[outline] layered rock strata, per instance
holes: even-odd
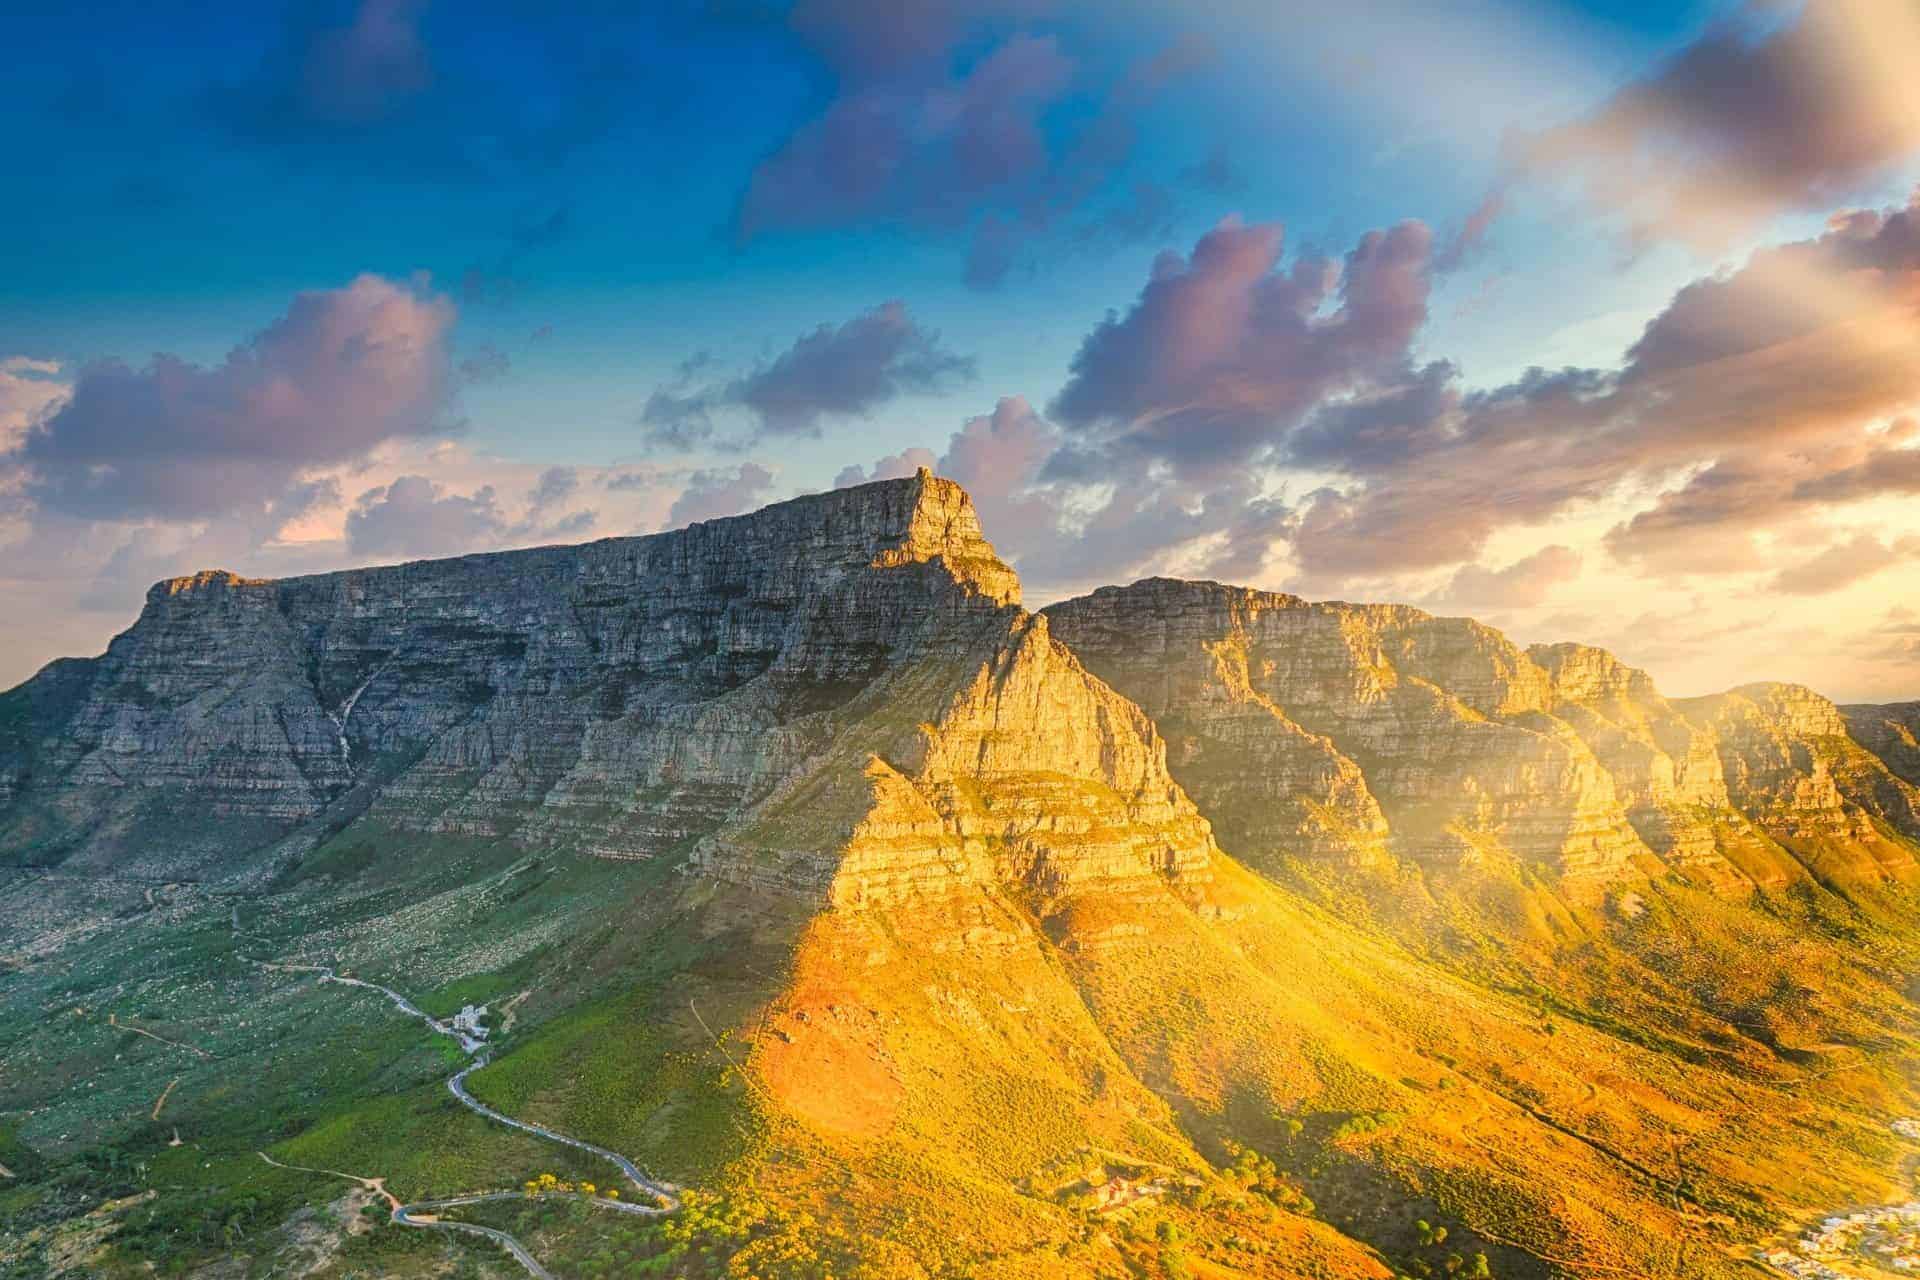
[[[1045,615],[1094,672],[1148,709],[1171,741],[1173,772],[1215,823],[1229,853],[1371,863],[1387,851],[1429,865],[1465,865],[1493,855],[1547,868],[1571,884],[1617,885],[1668,869],[1728,895],[1775,888],[1835,868],[1844,876],[1874,882],[1908,876],[1907,838],[1920,835],[1913,789],[1851,738],[1834,705],[1801,688],[1759,686],[1711,699],[1670,702],[1646,675],[1599,649],[1567,643],[1522,650],[1483,624],[1405,607],[1325,603],[1211,583],[1153,579],[1049,606]]]
[[[911,865],[839,871],[847,839],[915,843],[921,868],[1015,880],[1047,895],[1138,875],[1201,874],[1211,847],[1206,825],[1166,773],[1162,746],[1144,715],[1093,678],[1018,605],[1019,583],[982,536],[970,500],[956,484],[925,475],[804,498],[672,533],[267,582],[213,571],[156,585],[139,620],[97,660],[57,664],[4,699],[0,857],[188,879],[264,874],[300,852],[297,837],[364,815],[393,830],[639,857],[696,846],[714,870],[857,900],[928,879]],[[773,813],[789,813],[776,841],[754,839]],[[755,851],[750,865],[729,863],[727,849]],[[824,789],[835,803],[801,805]]]

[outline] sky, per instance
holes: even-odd
[[[19,0],[2,16],[14,57],[0,88],[8,198],[0,201],[0,688],[58,656],[96,654],[133,620],[152,581],[213,567],[270,577],[524,545],[649,533],[926,465],[967,485],[996,548],[1019,569],[1030,605],[1158,573],[1477,616],[1523,641],[1605,645],[1679,697],[1769,678],[1802,681],[1842,701],[1920,699],[1920,79],[1920,7],[1911,0],[1521,0],[1151,3],[1140,0],[546,0],[329,0],[63,5]]]

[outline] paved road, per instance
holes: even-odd
[[[612,1151],[534,1124],[516,1120],[492,1109],[474,1099],[465,1087],[465,1076],[487,1064],[487,1057],[483,1054],[448,1080],[449,1089],[461,1103],[477,1113],[504,1125],[595,1155],[615,1165],[635,1188],[659,1201],[658,1206],[619,1201],[607,1201],[604,1207],[627,1213],[658,1216],[677,1211],[681,1204],[676,1186],[649,1178],[627,1157]]]
[[[414,1202],[396,1207],[392,1213],[392,1220],[400,1225],[463,1232],[490,1239],[502,1246],[537,1280],[557,1280],[512,1234],[479,1224],[419,1217],[422,1211],[522,1198],[519,1192],[499,1192]]]
[[[472,1060],[446,1082],[459,1103],[484,1117],[514,1129],[594,1155],[613,1164],[638,1191],[659,1201],[657,1205],[586,1196],[596,1206],[616,1212],[649,1217],[662,1216],[676,1211],[682,1206],[676,1185],[649,1177],[624,1155],[544,1127],[509,1117],[476,1100],[466,1088],[466,1076],[488,1064],[489,1052],[486,1042],[422,1011],[402,994],[382,985],[339,975],[330,966],[255,962],[267,969],[319,973],[319,981],[373,990],[386,996],[401,1012],[423,1020],[434,1033],[454,1038]],[[423,1215],[434,1209],[526,1198],[522,1192],[505,1191],[406,1203],[393,1202],[392,1221],[405,1226],[464,1232],[493,1240],[504,1248],[537,1280],[556,1280],[512,1234],[477,1224],[443,1220]]]

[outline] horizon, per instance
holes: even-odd
[[[148,588],[148,596],[166,587],[223,575],[235,578],[246,584],[275,583],[347,572],[369,572],[440,560],[513,555],[519,553],[582,547],[604,542],[669,536],[699,523],[723,520],[746,520],[774,508],[854,488],[904,484],[916,481],[918,476],[900,476],[865,481],[836,489],[798,493],[754,509],[649,533],[604,535],[571,542],[538,543],[526,546],[475,550],[448,556],[418,557],[406,560],[384,561],[310,574],[290,575],[284,578],[251,578],[218,566],[206,566],[184,574],[158,580]],[[1185,579],[1167,575],[1146,575],[1141,577],[1093,586],[1086,594],[1106,589],[1124,589],[1154,580],[1174,581],[1258,591],[1300,600],[1307,605],[1354,605],[1364,607],[1379,605],[1412,608],[1439,618],[1464,617],[1477,621],[1469,614],[1447,614],[1404,601],[1386,600],[1352,600],[1337,598],[1314,598],[1213,579]],[[1671,700],[1684,701],[1710,697],[1758,685],[1801,682],[1759,680],[1694,691],[1681,691],[1659,687],[1661,695]],[[1081,598],[1062,594],[1031,599],[1022,581],[1022,599],[1019,607],[1031,614],[1041,614],[1050,606]],[[1876,701],[1848,698],[1814,686],[1806,686],[1838,706],[1893,705],[1920,700],[1899,698]],[[1549,647],[1562,643],[1596,648],[1578,637],[1570,636],[1524,641],[1508,636],[1524,654],[1534,646]],[[983,534],[997,555],[1001,551],[984,526]],[[70,654],[49,661],[58,661],[64,658],[92,658],[98,654]],[[960,484],[929,469],[923,469],[934,478]],[[0,693],[10,692],[16,685],[0,689]],[[1017,579],[1018,567],[1009,566]],[[29,674],[29,680],[43,668]],[[964,485],[959,485],[963,493],[967,493]],[[132,626],[137,617],[126,625]]]

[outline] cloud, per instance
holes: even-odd
[[[1223,143],[1217,143],[1202,160],[1183,169],[1180,176],[1183,182],[1204,191],[1223,195],[1236,193],[1244,189],[1247,179],[1231,149]]]
[[[825,323],[796,339],[789,348],[745,374],[729,381],[691,386],[687,376],[706,365],[704,358],[682,365],[681,380],[654,389],[640,417],[648,443],[666,449],[689,450],[716,440],[715,414],[728,409],[743,412],[762,436],[818,436],[827,420],[865,417],[903,395],[938,392],[975,376],[975,361],[943,348],[937,334],[916,323],[900,301],[888,301],[837,326]]]
[[[1908,208],[1840,213],[1819,236],[1758,251],[1741,265],[1680,288],[1613,368],[1535,369],[1500,387],[1471,388],[1451,361],[1413,359],[1426,319],[1433,241],[1417,223],[1368,234],[1339,266],[1313,257],[1286,262],[1279,227],[1221,223],[1187,255],[1163,254],[1133,306],[1089,332],[1046,418],[1015,397],[952,434],[935,468],[963,482],[1037,595],[1148,571],[1290,583],[1299,591],[1408,590],[1409,575],[1451,570],[1435,598],[1468,607],[1533,608],[1582,570],[1592,551],[1568,538],[1502,567],[1479,563],[1496,534],[1625,510],[1597,541],[1623,567],[1661,576],[1780,573],[1778,545],[1830,543],[1833,502],[1913,490],[1915,428],[1893,418],[1920,393],[1920,194]]]
[[[352,460],[384,441],[443,432],[451,385],[445,341],[456,311],[446,298],[365,274],[344,288],[300,293],[283,316],[211,368],[162,354],[140,369],[110,360],[80,366],[69,399],[33,426],[4,460],[25,472],[24,492],[40,508],[83,518],[188,520],[258,506],[271,500],[307,468]]]
[[[1920,13],[1906,0],[1811,0],[1783,19],[1779,5],[1744,5],[1650,75],[1627,85],[1582,119],[1520,139],[1515,159],[1522,173],[1572,177],[1597,204],[1626,215],[1638,236],[1673,235],[1715,249],[1781,211],[1824,209],[1867,190],[1920,150],[1920,79],[1913,75],[1913,58],[1920,49]]]
[[[754,462],[746,462],[733,469],[698,470],[692,473],[686,487],[669,510],[663,528],[675,528],[695,522],[740,514],[762,504],[774,478],[772,472]]]
[[[1796,490],[1820,493],[1822,469],[1861,465],[1870,427],[1920,398],[1920,214],[1920,198],[1903,209],[1842,214],[1817,238],[1760,250],[1739,269],[1689,283],[1651,322],[1617,369],[1534,370],[1505,387],[1467,391],[1450,365],[1430,362],[1405,380],[1319,405],[1287,445],[1287,460],[1349,478],[1311,496],[1293,542],[1303,566],[1328,573],[1414,568],[1473,558],[1496,529],[1540,522],[1629,488],[1683,480],[1609,538],[1611,549],[1653,567],[1725,568],[1741,549],[1737,538],[1809,516],[1808,505],[1788,501]],[[1710,556],[1694,541],[1709,529],[1721,540]]]
[[[1500,569],[1492,569],[1478,564],[1465,566],[1456,572],[1447,587],[1433,598],[1433,602],[1451,607],[1470,607],[1502,609],[1535,607],[1545,603],[1554,588],[1577,577],[1583,565],[1583,556],[1568,546],[1555,544],[1547,546]]]
[[[1084,340],[1072,362],[1069,380],[1050,406],[1050,414],[1084,441],[1193,468],[1242,465],[1273,444],[1307,412],[1330,396],[1401,368],[1427,313],[1432,238],[1424,226],[1411,222],[1368,234],[1340,266],[1326,259],[1304,256],[1282,271],[1283,232],[1277,224],[1245,224],[1230,218],[1202,237],[1189,257],[1166,252],[1155,262],[1150,280],[1126,315],[1110,315]]]
[[[940,68],[950,49],[971,24],[988,19],[1022,18],[1040,14],[1050,6],[1043,0],[831,0],[798,0],[788,14],[788,26],[844,78],[863,83],[911,78]]]
[[[1920,537],[1906,537],[1887,543],[1872,535],[1861,533],[1844,542],[1835,544],[1815,555],[1782,571],[1771,580],[1770,591],[1801,596],[1830,594],[1863,581],[1894,565],[1920,555]]]
[[[16,448],[31,426],[42,418],[45,413],[68,395],[69,387],[61,377],[62,367],[59,362],[20,356],[0,357],[0,455]]]
[[[496,503],[494,488],[485,486],[469,496],[447,493],[441,485],[421,475],[404,475],[387,485],[363,492],[345,518],[348,547],[358,555],[428,557],[460,553],[499,539],[507,524]]]
[[[511,363],[506,353],[490,344],[484,344],[474,350],[473,354],[460,362],[459,369],[464,382],[471,385],[477,385],[499,380],[507,376],[511,370]]]
[[[281,45],[271,52],[251,79],[222,89],[215,98],[218,113],[240,133],[282,135],[310,132],[360,131],[384,121],[418,97],[433,83],[433,69],[417,25],[424,6],[419,0],[360,0],[345,23],[331,23],[315,8],[296,6]]]
[[[950,437],[932,469],[968,488],[988,537],[1018,566],[1029,593],[1038,601],[1151,570],[1246,579],[1256,575],[1287,520],[1285,508],[1264,494],[1252,474],[1243,474],[1203,493],[1137,463],[1116,469],[1100,459],[1087,480],[1057,476],[1072,448],[1059,428],[1036,412],[1024,398],[1002,397],[991,413],[967,419]],[[913,450],[878,461],[870,473],[855,466],[841,473],[843,483],[883,477],[925,457],[926,451]]]
[[[1069,84],[1074,68],[1052,37],[1018,34],[1001,43],[962,75],[950,76],[919,58],[891,57],[883,67],[868,66],[865,55],[852,64],[854,80],[821,116],[805,125],[753,172],[735,214],[735,236],[743,243],[769,230],[847,225],[875,217],[954,223],[965,218],[972,200],[1042,171],[1049,160],[1037,117]],[[898,40],[888,42],[888,55],[899,55],[907,46]]]
[[[772,361],[732,385],[729,398],[755,414],[763,431],[775,434],[818,435],[822,418],[863,416],[903,394],[931,392],[974,376],[974,361],[941,348],[937,336],[912,321],[903,303],[893,300],[837,326],[822,325]]]
[[[528,499],[531,510],[540,511],[561,505],[580,490],[580,482],[577,468],[566,466],[554,466],[542,472],[534,488],[529,491]]]
[[[583,488],[578,468],[570,466],[552,466],[541,472],[535,484],[527,492],[525,514],[504,532],[505,539],[510,542],[545,542],[576,539],[593,530],[598,522],[598,512],[592,508],[563,512]]]
[[[1920,449],[1913,441],[1920,425],[1909,419],[1904,419],[1882,436],[1897,443],[1867,448],[1860,461],[1796,483],[1791,493],[1793,500],[1817,502],[1843,503],[1887,495],[1920,495]]]
[[[1138,131],[1136,120],[1167,87],[1210,61],[1213,49],[1190,35],[1140,57],[1097,91],[1057,36],[1016,28],[1053,6],[1042,0],[937,0],[933,3],[881,4],[866,0],[805,0],[793,8],[788,23],[836,77],[836,91],[820,113],[804,122],[755,168],[738,201],[731,229],[738,244],[772,233],[888,224],[941,235],[965,233],[970,241],[963,279],[976,288],[998,288],[1028,246],[1110,187],[1140,186],[1151,199],[1130,205],[1121,223],[1142,223],[1159,188],[1126,175]],[[1098,104],[1091,112],[1073,112],[1083,96]]]
[[[837,473],[832,487],[838,489],[878,481],[911,478],[921,468],[936,469],[941,462],[931,450],[914,446],[897,454],[881,457],[869,468],[856,464],[850,464]]]

